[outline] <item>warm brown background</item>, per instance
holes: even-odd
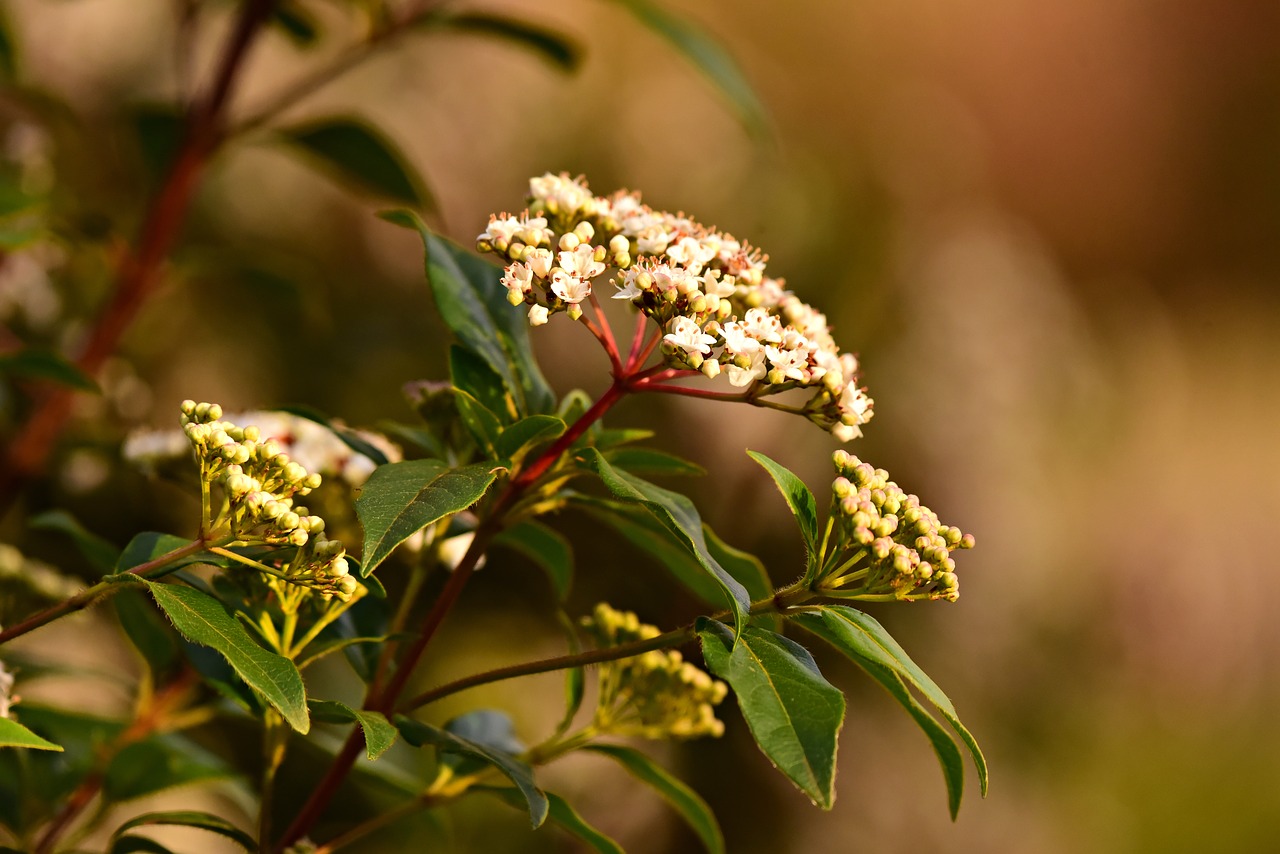
[[[771,139],[752,139],[693,68],[609,2],[511,3],[514,13],[565,29],[587,48],[586,65],[572,79],[505,45],[435,34],[409,41],[300,105],[290,118],[358,113],[376,121],[427,177],[439,201],[438,227],[466,242],[493,211],[517,207],[528,176],[552,169],[586,173],[597,191],[638,187],[655,206],[683,209],[766,248],[774,274],[828,312],[845,347],[860,352],[878,415],[854,447],[979,540],[961,563],[961,603],[876,610],[949,693],[989,754],[993,792],[984,803],[971,790],[956,825],[947,821],[943,785],[925,740],[879,690],[831,656],[821,658],[829,677],[850,690],[836,810],[823,815],[767,766],[732,710],[724,741],[672,749],[668,757],[719,810],[733,852],[1254,852],[1280,839],[1280,649],[1276,533],[1280,528],[1280,345],[1275,287],[1280,258],[1280,7],[1270,0],[1007,0],[783,3],[670,1],[728,43],[771,114]],[[407,416],[398,391],[403,381],[445,374],[443,336],[422,281],[416,240],[260,137],[228,154],[209,175],[172,276],[129,335],[122,361],[143,380],[61,467],[109,457],[125,425],[171,425],[182,397],[218,400],[230,409],[302,401],[359,424]],[[127,224],[144,196],[122,164],[120,118],[127,105],[172,96],[172,8],[160,0],[12,0],[4,4],[23,50],[23,75],[89,116],[96,134],[58,152],[85,205]],[[660,424],[664,441],[711,470],[691,491],[727,540],[764,556],[779,581],[798,571],[798,538],[745,446],[771,454],[823,490],[832,443],[813,428],[771,413],[648,399],[627,404],[613,420]],[[453,653],[427,681],[512,657],[511,641],[527,630],[555,649],[554,627],[528,605],[528,567],[493,565],[481,574],[447,633]],[[547,778],[589,818],[636,852],[693,850],[694,843],[655,800],[598,760],[584,760]],[[655,567],[614,555],[577,517],[559,525],[581,535],[579,608],[604,595],[665,626],[696,613]],[[76,493],[57,479],[32,490],[29,507],[70,506],[92,527],[122,541],[137,528],[173,524],[145,483],[116,472],[106,484]],[[518,815],[486,802],[455,811],[456,851],[574,851],[551,829],[530,835]],[[602,388],[607,367],[584,332],[557,321],[534,335],[557,388]],[[440,714],[486,704],[508,707],[532,737],[555,716],[555,678],[464,694]],[[272,36],[253,55],[237,107],[247,110],[315,59]],[[342,42],[345,15],[317,1],[332,29],[319,54]],[[273,286],[232,272],[249,261],[279,274]],[[198,65],[210,61],[220,32],[206,31]]]

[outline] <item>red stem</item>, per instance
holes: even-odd
[[[624,372],[618,347],[610,325],[606,316],[600,306],[596,296],[594,292],[588,295],[589,301],[599,322],[599,327],[603,337],[602,342],[613,366],[615,376]]]
[[[647,329],[648,316],[640,310],[637,314],[635,329],[631,346],[630,346],[628,358],[624,371],[629,372],[633,370],[637,365],[637,358],[644,340],[645,333]]]
[[[247,0],[230,38],[208,96],[189,112],[184,142],[159,190],[152,200],[134,248],[120,261],[112,297],[97,319],[76,365],[89,376],[96,375],[110,356],[117,350],[122,337],[156,287],[162,263],[178,239],[203,168],[220,143],[224,113],[243,60],[257,32],[277,0]],[[11,441],[0,470],[0,512],[11,506],[23,486],[42,471],[74,407],[72,389],[57,386],[47,393]]]

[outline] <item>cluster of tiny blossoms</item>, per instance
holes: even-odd
[[[936,514],[921,503],[916,495],[906,493],[881,469],[877,469],[842,450],[832,456],[839,476],[833,482],[833,514],[839,551],[849,556],[824,581],[824,591],[838,597],[909,600],[930,599],[958,600],[959,590],[952,550],[973,548],[975,538],[955,527],[941,524]]]
[[[290,458],[274,439],[264,439],[256,426],[241,427],[222,419],[222,409],[218,405],[187,400],[181,406],[183,429],[195,451],[205,485],[219,484],[227,504],[217,519],[210,522],[216,528],[225,527],[238,543],[295,547],[294,554],[283,571],[288,581],[318,590],[325,596],[348,600],[356,591],[359,583],[350,574],[343,543],[324,537],[325,521],[294,502],[296,497],[303,497],[321,485],[321,478]]]
[[[637,656],[601,664],[599,697],[594,725],[601,733],[638,736],[651,739],[720,736],[723,732],[723,723],[716,718],[713,709],[726,695],[727,687],[694,665],[684,661],[678,651],[650,651]],[[635,613],[618,611],[601,602],[583,623],[601,648],[650,639],[660,634],[656,627],[640,623]]]
[[[512,305],[529,305],[529,323],[538,326],[560,311],[577,320],[596,280],[612,268],[615,299],[627,300],[663,329],[662,351],[666,363],[673,368],[701,371],[711,379],[725,373],[730,384],[753,398],[799,387],[815,391],[802,413],[843,441],[854,439],[872,415],[872,401],[858,385],[858,361],[853,354],[839,352],[824,315],[785,290],[783,281],[765,274],[767,255],[686,215],[657,211],[643,204],[638,194],[621,191],[606,197],[594,196],[582,178],[548,174],[530,181],[530,207],[520,215],[493,215],[485,232],[478,236],[478,249],[501,256],[506,267],[502,281]]]

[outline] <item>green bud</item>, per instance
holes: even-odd
[[[575,303],[570,303],[567,308],[566,313],[570,320],[576,321],[582,316],[583,312],[579,304]]]

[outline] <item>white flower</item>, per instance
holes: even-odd
[[[567,303],[576,304],[587,298],[591,292],[590,283],[556,267],[552,274],[552,291]]]
[[[547,173],[540,178],[531,178],[530,183],[530,194],[536,200],[542,201],[553,214],[571,214],[582,211],[594,201],[593,195],[581,179],[571,179],[566,172],[559,175]]]
[[[770,315],[765,308],[752,308],[747,311],[743,322],[743,326],[746,333],[760,342],[771,343],[780,343],[782,339],[782,328],[780,320],[775,316]]]
[[[802,382],[807,379],[807,354],[802,351],[787,350],[767,345],[764,349],[765,354],[773,368],[781,372],[784,377]]]
[[[714,336],[705,334],[698,323],[685,316],[678,316],[673,318],[669,325],[670,332],[664,336],[664,341],[683,350],[688,354],[696,353],[705,355],[710,352],[710,347],[715,341]]]
[[[539,326],[547,323],[549,313],[547,307],[540,305],[534,305],[530,307],[528,315],[530,326]]]
[[[500,219],[492,214],[486,231],[479,235],[477,240],[486,240],[495,245],[502,243],[509,244],[512,238],[523,226],[521,222],[514,217],[508,216]],[[542,224],[545,228],[545,219]]]
[[[542,279],[547,278],[553,264],[554,256],[550,249],[538,248],[527,251],[524,256],[525,261],[534,275]]]
[[[719,269],[708,269],[700,278],[701,289],[706,295],[722,298],[727,298],[733,295],[736,289],[736,282],[732,276],[721,278]]]
[[[861,430],[857,427],[840,424],[835,424],[830,431],[832,436],[841,442],[848,442],[860,437],[862,435]]]
[[[637,249],[640,253],[657,255],[662,253],[666,250],[671,237],[660,225],[653,224],[644,228],[635,235],[637,242]]]
[[[605,264],[595,260],[595,247],[586,243],[578,245],[573,251],[561,251],[558,256],[559,264],[562,269],[572,275],[585,280],[591,280],[605,271]]]
[[[760,342],[751,336],[741,322],[731,321],[721,325],[721,333],[725,340],[725,348],[730,354],[739,355],[754,356],[760,349]]]
[[[735,387],[743,387],[748,386],[755,381],[766,376],[767,370],[765,363],[765,353],[761,350],[757,350],[751,357],[751,364],[746,368],[742,368],[731,362],[724,367],[729,378],[730,384]]]
[[[10,707],[12,703],[12,687],[14,683],[14,675],[6,670],[1,662],[0,665],[0,719],[7,719],[10,715]]]
[[[614,299],[626,299],[631,300],[642,295],[642,292],[636,283],[635,277],[627,277],[625,287],[614,285],[619,288],[616,293],[611,297]]]
[[[516,263],[508,267],[505,274],[501,280],[501,284],[509,290],[522,295],[532,289],[533,272],[528,265],[521,263]]]

